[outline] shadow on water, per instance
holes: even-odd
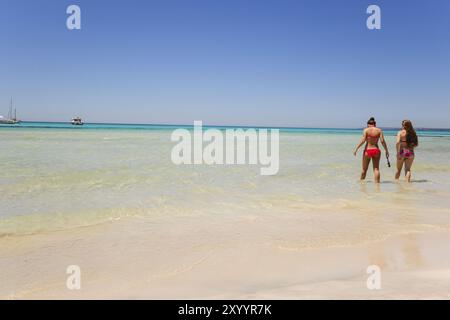
[[[420,180],[411,180],[411,183],[426,183],[431,182],[430,180],[422,179]],[[381,181],[380,184],[397,184],[399,182],[405,182],[406,184],[406,181]],[[368,182],[375,183],[371,181],[370,181],[366,181]]]
[[[402,180],[398,181],[395,180],[393,181],[388,180],[384,181],[379,182],[381,183],[376,183],[373,181],[368,180],[364,181],[360,181],[360,191],[365,194],[368,195],[387,192],[396,192],[407,193],[416,192],[416,188],[412,187],[415,183],[427,183],[431,180],[422,179],[420,180],[412,180],[411,183]],[[389,186],[397,186],[397,189],[392,190]],[[370,189],[367,188],[370,186]]]
[[[380,181],[380,183],[376,183],[373,181],[368,180],[366,181],[361,182],[362,186],[364,184],[369,184],[379,186],[379,185],[388,184],[396,184],[396,182],[394,181]]]

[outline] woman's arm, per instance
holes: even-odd
[[[367,135],[366,130],[364,130],[363,135],[359,143],[356,147],[353,153],[354,155],[355,157],[360,147],[365,143],[367,139]]]
[[[386,152],[386,155],[389,159],[389,154],[388,147],[385,140],[384,135],[384,134],[381,130],[380,137],[381,143]]]
[[[401,138],[401,131],[399,131],[397,135],[396,144],[397,157],[398,159],[400,158],[400,154]]]

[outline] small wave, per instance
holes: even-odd
[[[90,227],[101,224],[120,220],[127,217],[138,216],[142,214],[142,209],[117,208],[115,209],[89,210],[74,212],[68,212],[63,214],[53,213],[43,213],[15,216],[0,219],[0,237],[19,236],[31,235],[54,232],[72,229]]]

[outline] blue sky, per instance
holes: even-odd
[[[78,114],[89,122],[159,123],[177,124],[203,120],[205,124],[257,125],[327,127],[361,127],[370,116],[375,116],[381,126],[398,126],[402,118],[409,118],[421,127],[450,127],[450,0],[421,1],[305,0],[116,0],[112,1],[98,0],[73,1],[59,0],[0,0],[0,114],[6,114],[10,96],[14,97],[21,119],[29,120],[67,121]],[[66,7],[71,4],[80,5],[82,13],[82,30],[69,31],[66,27]],[[380,5],[382,15],[382,30],[368,30],[366,26],[366,8],[371,4]]]

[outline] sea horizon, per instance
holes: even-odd
[[[0,128],[13,128],[66,129],[146,129],[144,128],[153,129],[193,128],[194,124],[188,124],[184,123],[180,124],[156,123],[110,122],[84,122],[83,126],[74,126],[68,121],[33,121],[23,120],[19,123],[15,124],[1,124]],[[344,132],[349,131],[359,131],[364,129],[364,127],[350,127],[302,126],[279,126],[257,125],[238,125],[228,124],[224,125],[218,124],[206,124],[202,123],[202,128],[216,128],[220,129],[235,128],[274,129],[278,129],[281,131],[321,131],[323,130]],[[419,133],[428,132],[450,132],[450,128],[418,127],[416,129]],[[385,127],[381,126],[379,127],[387,132],[397,131],[401,129],[400,127]]]

